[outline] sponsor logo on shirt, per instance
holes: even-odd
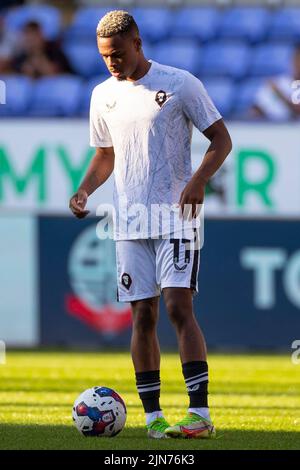
[[[107,111],[111,111],[115,109],[116,105],[116,101],[115,101],[111,103],[106,103],[106,109]]]

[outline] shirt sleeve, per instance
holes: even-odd
[[[181,89],[181,95],[183,110],[184,113],[193,124],[198,129],[202,132],[222,117],[209,96],[202,82],[187,71],[185,80]]]
[[[111,137],[109,130],[105,121],[101,115],[99,108],[96,104],[95,94],[93,91],[90,106],[90,146],[95,147],[112,147],[113,145]]]

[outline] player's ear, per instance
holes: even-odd
[[[142,48],[142,41],[140,37],[135,37],[134,40],[135,47],[138,52],[140,52]]]

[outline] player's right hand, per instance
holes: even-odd
[[[90,212],[89,210],[85,210],[86,202],[87,204],[88,195],[86,191],[82,189],[79,189],[71,198],[69,203],[69,207],[73,214],[78,218],[84,218]]]

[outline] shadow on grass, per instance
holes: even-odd
[[[71,426],[56,425],[52,426],[44,425],[22,425],[0,424],[0,450],[7,450],[85,450],[184,450],[223,450],[227,449],[238,450],[256,449],[267,450],[273,449],[277,450],[300,449],[300,432],[291,432],[267,431],[220,429],[217,434],[217,438],[212,440],[180,439],[152,440],[146,438],[146,430],[142,427],[133,428],[127,427],[115,438],[88,438],[81,436],[75,428]]]

